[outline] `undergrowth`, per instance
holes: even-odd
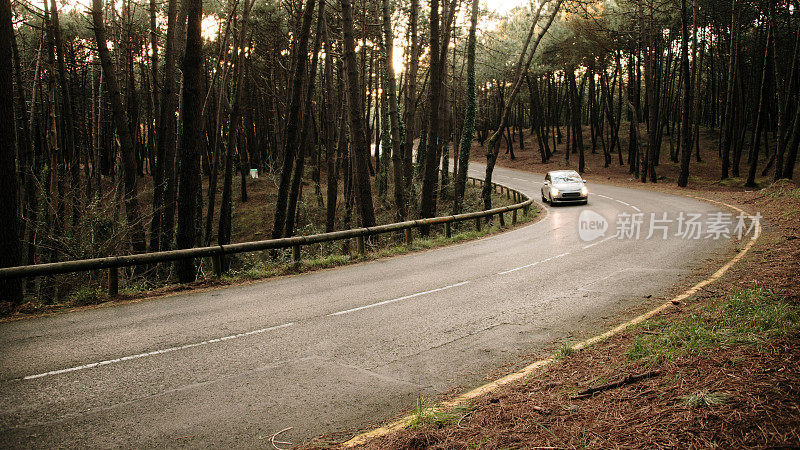
[[[654,365],[689,354],[695,354],[708,348],[741,344],[751,345],[758,344],[770,339],[797,333],[800,329],[800,310],[782,297],[756,284],[752,288],[736,291],[714,302],[704,309],[678,321],[662,318],[646,322],[642,327],[654,334],[636,335],[627,352],[627,360],[633,362],[641,362]]]

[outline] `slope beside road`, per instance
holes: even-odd
[[[669,293],[692,282],[696,268],[732,255],[735,244],[726,239],[686,239],[675,235],[675,222],[662,240],[660,231],[650,238],[644,225],[639,238],[612,239],[616,220],[638,213],[677,218],[681,212],[710,217],[722,210],[706,203],[667,194],[593,184],[589,206],[547,207],[547,215],[540,222],[481,240],[430,251],[336,269],[156,300],[0,324],[0,436],[9,446],[256,446],[286,427],[279,439],[296,443],[321,434],[349,432],[388,418],[411,406],[419,393],[432,398],[478,385],[489,377],[512,370],[532,358],[550,353],[560,342],[580,340],[662,302]],[[538,199],[542,177],[497,167],[494,180]],[[586,243],[578,235],[579,214],[589,208],[610,222],[605,236]],[[483,168],[474,164],[474,175],[481,176]]]

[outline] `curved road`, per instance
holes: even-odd
[[[559,343],[592,335],[656,305],[676,286],[688,284],[694,270],[708,260],[730,255],[734,250],[728,240],[687,240],[674,237],[645,239],[648,228],[643,225],[641,239],[600,238],[588,243],[578,237],[578,216],[587,208],[610,220],[606,238],[616,233],[615,221],[619,213],[666,213],[674,220],[679,212],[714,213],[718,208],[688,198],[589,183],[592,193],[588,206],[546,207],[546,216],[537,223],[480,240],[429,251],[340,268],[216,290],[0,324],[0,440],[4,447],[147,446],[266,446],[270,435],[292,426],[279,439],[296,443],[317,435],[366,427],[412,406],[420,389],[426,397],[461,391],[484,383],[488,377],[510,372],[531,358],[550,354]],[[541,176],[497,167],[494,181],[519,189],[538,201]],[[482,174],[483,167],[473,164],[474,175]]]

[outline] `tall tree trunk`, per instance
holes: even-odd
[[[111,102],[114,125],[119,142],[122,162],[124,187],[124,197],[127,224],[131,232],[131,242],[133,251],[137,253],[145,252],[145,238],[139,210],[135,152],[128,122],[123,106],[119,87],[111,56],[107,46],[106,33],[103,18],[103,0],[93,0],[91,13],[93,20],[93,26],[106,83]]]
[[[461,148],[458,155],[458,169],[456,178],[454,182],[454,199],[453,214],[459,214],[462,208],[467,176],[471,146],[473,141],[477,106],[475,69],[476,35],[479,7],[479,0],[473,0],[472,5],[470,27],[467,46],[467,80],[466,107],[460,144]]]
[[[692,142],[693,132],[690,126],[690,116],[692,116],[691,106],[692,102],[692,93],[688,51],[688,12],[686,0],[681,0],[681,23],[682,27],[681,48],[681,66],[683,85],[683,92],[681,114],[681,138],[680,173],[677,186],[686,187],[688,183],[689,171],[689,164],[691,159],[692,149]]]
[[[730,42],[730,48],[724,116],[724,143],[722,149],[722,179],[726,179],[729,177],[730,161],[730,153],[733,136],[735,129],[735,112],[736,108],[734,104],[735,96],[735,88],[738,45],[738,26],[739,8],[736,7],[736,0],[732,0]]]
[[[223,189],[220,207],[220,214],[217,239],[218,245],[230,244],[232,223],[232,188],[233,166],[233,156],[237,147],[241,117],[242,87],[245,70],[245,46],[247,38],[247,29],[250,11],[254,1],[245,0],[240,26],[238,40],[234,49],[234,54],[237,55],[235,66],[235,76],[232,97],[229,102],[230,106],[228,121],[228,127],[227,140],[225,148],[225,163]],[[221,266],[217,268],[220,274],[228,270],[227,258],[219,258]]]
[[[355,198],[361,221],[361,227],[375,226],[375,218],[369,174],[369,151],[366,133],[364,127],[363,113],[359,85],[358,70],[355,55],[355,44],[353,32],[353,14],[351,0],[341,0],[345,72],[347,77],[348,91],[348,106],[350,113],[350,127],[352,135],[352,150],[351,155],[353,167]]]
[[[62,113],[64,126],[63,135],[63,146],[65,153],[64,157],[70,174],[71,187],[70,192],[72,211],[72,224],[74,225],[78,222],[80,213],[79,201],[80,185],[79,164],[75,140],[74,111],[72,107],[72,99],[70,86],[67,74],[65,59],[65,53],[58,13],[55,0],[50,0],[52,34],[56,51],[59,83],[61,87]],[[74,238],[81,240],[80,232]]]
[[[340,117],[338,132],[340,137],[345,134],[344,126],[346,126],[345,115],[342,110],[339,110],[334,102],[334,79],[332,49],[328,32],[327,22],[324,22],[323,31],[324,47],[325,51],[324,94],[325,105],[324,112],[326,126],[325,131],[326,136],[325,140],[327,169],[326,210],[326,232],[332,232],[335,228],[335,220],[337,207],[339,168],[341,158],[342,148],[335,143],[336,138],[335,119],[337,111]],[[344,93],[342,76],[339,80],[338,99]]]
[[[751,157],[747,180],[744,186],[751,187],[756,187],[755,180],[759,156],[760,140],[766,114],[767,90],[769,83],[769,75],[771,44],[773,37],[773,27],[772,4],[768,5],[769,11],[767,19],[767,32],[760,89],[756,122],[753,143],[751,151]]]
[[[430,73],[428,134],[426,144],[426,150],[423,173],[423,181],[420,204],[420,216],[424,218],[434,217],[436,210],[435,188],[437,184],[438,156],[437,152],[438,146],[439,116],[441,101],[442,73],[439,69],[442,59],[440,55],[440,33],[439,0],[431,0],[430,25]],[[428,234],[429,228],[422,228],[423,234]]]
[[[410,197],[413,184],[413,162],[412,158],[416,133],[417,89],[417,82],[419,62],[418,22],[419,8],[419,0],[411,0],[409,18],[410,52],[408,66],[404,116],[403,122],[405,126],[405,140],[403,152],[403,163],[405,188]]]
[[[400,132],[402,125],[400,121],[395,74],[393,65],[394,43],[389,0],[382,0],[383,28],[385,47],[385,70],[389,108],[388,113],[390,119],[392,160],[394,184],[394,195],[397,208],[397,216],[400,221],[406,220],[407,215],[406,206],[404,172]]]
[[[177,16],[177,6],[178,0],[168,0],[167,15],[167,30],[165,46],[164,77],[158,103],[160,108],[156,126],[156,165],[153,177],[154,186],[153,203],[153,217],[150,234],[150,251],[156,251],[170,248],[172,244],[174,218],[167,215],[168,191],[175,191],[174,183],[176,146],[175,137],[175,92],[176,48],[177,27],[183,25],[178,23]],[[175,208],[169,208],[173,213]]]
[[[18,186],[16,168],[16,139],[14,113],[14,99],[12,75],[12,42],[14,38],[10,0],[0,0],[0,193],[0,204],[4,205],[5,212],[0,219],[0,267],[18,266],[21,262],[19,223]],[[22,304],[22,284],[20,279],[0,280],[0,301],[8,301],[14,306]]]
[[[568,87],[570,95],[570,105],[571,109],[570,114],[574,136],[574,147],[577,147],[579,152],[579,163],[578,170],[581,174],[585,172],[585,167],[584,146],[581,121],[581,107],[575,77],[575,66],[569,66],[564,70],[567,77]]]
[[[183,106],[180,154],[179,188],[177,201],[178,205],[178,220],[176,236],[176,245],[178,249],[191,248],[197,245],[200,239],[199,233],[201,188],[200,158],[199,151],[202,142],[201,138],[203,130],[202,121],[203,84],[202,63],[202,20],[203,4],[202,0],[184,0],[187,11],[187,26],[185,50],[182,67],[183,75]],[[181,283],[191,282],[196,279],[196,270],[194,260],[182,260],[175,263],[178,278]]]
[[[308,45],[315,1],[311,0],[306,0],[293,61],[294,74],[289,92],[289,111],[286,123],[284,150],[282,167],[272,233],[273,238],[283,237],[285,227],[289,193],[293,166],[300,141],[300,134],[303,92],[303,87],[306,76],[308,57]]]
[[[315,119],[312,107],[312,102],[316,85],[317,68],[324,24],[325,0],[319,0],[318,15],[312,59],[304,102],[301,140],[296,156],[288,203],[284,236],[289,238],[294,232],[297,206],[302,194],[302,179],[304,171],[305,159],[309,146],[313,147],[311,136],[311,126]]]

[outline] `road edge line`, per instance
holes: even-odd
[[[752,248],[761,234],[761,222],[756,222],[753,234],[745,246],[732,258],[710,276],[659,306],[647,312],[621,324],[599,335],[587,339],[572,346],[572,350],[581,350],[609,338],[662,312],[696,293],[706,286],[716,281],[720,278]],[[536,370],[547,366],[555,362],[556,358],[550,357],[532,363],[515,372],[478,387],[449,400],[444,401],[434,408],[436,410],[452,408],[493,391],[502,386],[526,377]],[[342,443],[340,447],[349,448],[364,444],[373,439],[391,434],[408,426],[414,417],[410,414],[378,428],[361,433]],[[688,197],[725,206],[752,219],[754,216],[747,214],[744,210],[724,202],[695,196]]]

